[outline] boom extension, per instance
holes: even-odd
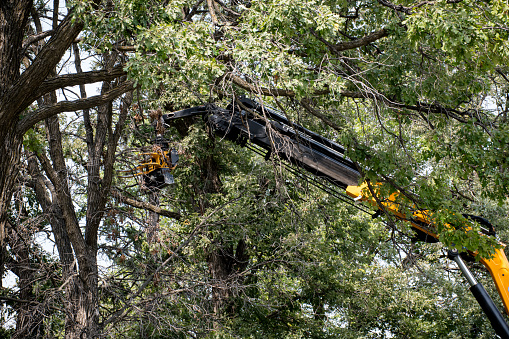
[[[356,201],[366,201],[378,207],[376,200],[364,196],[362,192],[364,185],[358,186],[361,177],[353,162],[344,156],[345,149],[336,143],[321,136],[301,126],[291,122],[282,115],[275,111],[247,98],[241,98],[238,103],[230,105],[225,109],[212,105],[207,105],[190,108],[174,112],[163,116],[164,123],[169,124],[173,120],[191,116],[202,116],[205,120],[219,136],[233,141],[243,146],[249,141],[259,146],[267,151],[267,156],[274,153],[293,164],[327,180],[338,187],[345,189],[347,194]],[[502,316],[482,286],[476,283],[472,285],[471,276],[458,255],[450,257],[457,262],[460,268],[472,286],[471,290],[488,317],[498,335],[504,338],[509,338],[509,329]],[[428,211],[417,212],[409,219],[400,211],[396,202],[396,193],[383,202],[383,208],[400,219],[408,221],[417,233],[420,240],[428,242],[436,242],[440,239],[431,226],[431,219]],[[497,249],[492,259],[479,259],[489,271],[493,279],[504,305],[506,313],[509,314],[509,263],[503,250]],[[485,232],[487,237],[492,235],[492,230]],[[483,218],[471,217],[476,221]]]

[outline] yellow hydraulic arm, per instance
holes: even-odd
[[[126,178],[138,176],[146,175],[158,169],[165,168],[172,170],[176,168],[176,165],[172,166],[170,160],[169,150],[155,150],[157,151],[151,152],[140,153],[140,155],[146,158],[142,163],[131,169],[118,171],[129,174],[118,177],[122,178]]]
[[[240,97],[225,109],[211,104],[189,108],[163,115],[163,120],[167,124],[176,119],[193,116],[201,116],[216,134],[244,146],[248,144],[257,146],[266,151],[267,160],[273,152],[292,164],[328,181],[341,189],[345,189],[347,194],[357,201],[364,201],[387,211],[402,220],[406,220],[424,237],[424,241],[439,241],[439,237],[434,231],[431,212],[425,211],[416,212],[411,217],[407,217],[398,206],[396,193],[385,199],[380,206],[375,199],[363,194],[363,190],[367,185],[356,186],[362,177],[356,165],[344,155],[346,151],[344,147],[287,119],[284,115],[248,98]],[[462,260],[457,251],[449,250],[448,257],[455,261],[469,283],[471,291],[486,314],[496,332],[500,337],[509,339],[509,329],[503,317],[481,284],[477,282]],[[497,249],[492,259],[479,258],[490,273],[501,297],[507,314],[509,314],[509,263],[502,249]],[[137,168],[138,173],[148,176],[159,169],[145,165],[152,165],[152,161]]]
[[[504,249],[496,249],[492,259],[480,258],[480,262],[485,266],[490,273],[504,305],[505,311],[509,316],[509,262],[503,250]],[[412,227],[438,240],[439,236],[430,229],[422,225],[431,225],[430,217],[424,212],[415,212],[411,219],[401,213],[397,203],[395,201],[397,194],[396,192],[382,203],[384,209],[393,214],[400,219],[410,222]],[[499,313],[491,300],[493,307],[482,305],[487,301],[478,299],[489,298],[481,285],[474,281],[476,280],[471,281],[470,273],[466,267],[461,267],[462,263],[456,252],[456,257],[450,258],[456,261],[472,286],[471,289],[475,296],[478,300],[482,307],[491,307],[492,312]],[[346,193],[356,201],[365,201],[376,206],[378,205],[374,198],[370,198],[363,194],[363,190],[368,184],[364,184],[360,186],[347,186]],[[494,324],[494,327],[498,334],[503,338],[507,337],[507,326],[500,315],[500,320],[504,324]],[[481,296],[477,296],[473,289],[475,285],[480,285],[476,288],[481,288],[483,292],[479,292]],[[475,256],[476,253],[469,253]],[[490,321],[493,321],[490,316]],[[500,244],[504,247],[506,245]]]

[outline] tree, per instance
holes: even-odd
[[[42,19],[48,10],[43,3],[35,4],[31,1],[5,1],[0,6],[2,25],[0,44],[1,85],[0,116],[3,126],[0,136],[2,157],[0,161],[0,237],[2,249],[9,244],[12,256],[6,259],[19,278],[22,300],[17,310],[17,324],[15,337],[25,337],[40,333],[45,313],[37,309],[34,316],[32,285],[37,273],[33,268],[28,239],[22,239],[31,232],[23,232],[22,221],[28,217],[24,211],[8,213],[13,191],[26,183],[26,177],[19,177],[23,138],[28,131],[28,142],[36,142],[35,132],[43,120],[48,135],[47,150],[31,146],[22,148],[27,161],[28,171],[33,180],[29,185],[34,189],[36,198],[51,227],[59,253],[65,290],[68,300],[64,303],[66,336],[70,338],[81,337],[96,337],[98,321],[97,280],[97,235],[106,202],[103,190],[108,191],[111,184],[115,149],[126,119],[130,98],[126,97],[119,110],[119,118],[113,119],[113,100],[132,89],[132,83],[126,80],[122,66],[116,66],[119,54],[104,54],[102,69],[86,72],[81,71],[79,49],[75,46],[76,73],[58,75],[57,68],[84,27],[83,21],[73,19],[73,9],[60,19],[58,0],[54,2],[49,28],[44,32]],[[87,172],[88,177],[86,226],[83,234],[79,224],[80,217],[74,209],[62,145],[62,138],[57,113],[82,110],[89,153]],[[56,90],[79,85],[81,92],[74,101],[58,100]],[[104,80],[101,95],[87,97],[83,85]],[[92,129],[89,109],[99,107]],[[21,207],[24,202],[17,201]],[[39,167],[44,168],[44,175]]]
[[[471,225],[461,216],[461,212],[477,212],[489,205],[488,201],[503,203],[507,198],[507,158],[502,151],[506,138],[506,100],[507,77],[505,68],[507,32],[506,5],[501,2],[443,1],[420,3],[405,2],[398,4],[386,1],[312,1],[304,2],[279,1],[221,2],[209,1],[182,8],[169,7],[167,14],[172,20],[142,32],[136,46],[139,53],[129,61],[130,72],[144,88],[158,87],[156,103],[173,107],[213,101],[225,103],[239,95],[247,94],[279,109],[292,118],[321,128],[314,118],[331,128],[330,135],[349,148],[349,157],[357,162],[366,180],[388,183],[378,191],[381,201],[396,189],[401,192],[401,203],[411,211],[416,207],[434,210],[434,220],[444,245],[475,250],[487,257],[496,245],[493,240],[477,235],[477,226],[467,233],[464,227],[452,228],[445,225]],[[395,232],[408,230],[391,217],[386,217]],[[487,104],[492,97],[498,107]]]
[[[140,85],[148,87],[156,84],[165,88],[158,101],[162,106],[167,102],[185,104],[204,101],[215,93],[221,98],[247,93],[266,98],[266,102],[304,121],[307,116],[317,117],[334,130],[338,139],[350,149],[349,154],[369,180],[389,183],[387,190],[405,191],[406,203],[444,212],[435,214],[438,229],[444,244],[471,247],[488,256],[493,243],[486,238],[444,227],[446,222],[465,223],[449,211],[463,210],[463,204],[472,205],[480,196],[464,192],[467,186],[478,185],[480,195],[503,202],[507,195],[505,156],[499,157],[499,148],[505,139],[504,100],[499,101],[500,114],[487,107],[486,98],[493,96],[498,98],[506,83],[503,67],[506,26],[503,4],[481,5],[467,1],[435,2],[428,4],[395,4],[386,1],[336,2],[310,2],[305,4],[286,2],[232,2],[231,6],[209,2],[204,16],[198,9],[169,7],[170,23],[152,26],[137,39],[139,55],[129,61],[130,71]],[[449,178],[444,172],[452,169],[467,181]],[[440,147],[434,147],[437,140],[445,143]],[[448,136],[452,133],[458,136],[452,141]],[[381,142],[385,147],[375,152]]]
[[[460,212],[497,215],[507,210],[500,203],[507,202],[507,95],[507,5],[501,2],[447,1],[394,3],[387,1],[129,1],[79,1],[61,22],[55,9],[51,14],[52,30],[44,33],[38,22],[42,8],[27,1],[0,5],[5,24],[0,42],[2,73],[0,116],[7,127],[1,130],[2,156],[0,163],[0,217],[9,251],[5,253],[7,268],[19,275],[19,297],[5,296],[17,306],[17,336],[65,332],[66,337],[96,337],[102,335],[177,336],[332,337],[363,336],[430,337],[491,335],[471,298],[459,291],[460,278],[447,279],[450,270],[439,246],[412,244],[409,228],[387,215],[384,224],[356,215],[353,209],[313,188],[297,174],[288,173],[277,157],[266,163],[240,147],[218,140],[198,121],[178,122],[165,133],[180,152],[176,186],[143,197],[143,190],[134,181],[114,179],[115,160],[138,162],[127,157],[131,147],[140,150],[151,142],[142,121],[145,110],[159,108],[169,111],[211,101],[223,106],[246,94],[285,113],[288,117],[344,145],[367,181],[385,183],[377,190],[373,184],[371,193],[381,200],[396,188],[407,211],[422,207],[433,211],[437,230],[446,246],[464,247],[489,256],[495,242],[462,228],[452,229],[446,224],[467,225]],[[90,54],[98,53],[98,70],[81,73],[78,52],[73,59],[77,74],[57,75],[56,66],[81,32],[82,46]],[[73,102],[57,102],[56,89],[104,80],[101,95],[86,99],[83,94]],[[60,258],[52,261],[28,239],[50,224]],[[101,250],[108,254],[114,266],[104,274],[98,271],[97,256]],[[77,121],[55,115],[64,111],[77,111]],[[137,103],[130,121],[127,112],[132,101]],[[124,79],[123,65],[137,88]],[[71,129],[63,132],[59,124],[65,121]],[[132,133],[121,133],[128,122]],[[161,214],[160,222],[146,213]],[[65,324],[57,322],[60,314],[65,314]],[[41,133],[43,119],[48,139]],[[57,299],[65,308],[55,310]],[[473,317],[458,317],[455,311]]]

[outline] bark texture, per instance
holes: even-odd
[[[125,74],[121,66],[114,67],[118,60],[117,55],[104,55],[105,64],[103,71],[83,72],[77,63],[77,73],[60,76],[55,75],[56,67],[83,29],[83,23],[73,19],[70,13],[59,22],[57,9],[53,12],[52,29],[44,33],[32,0],[6,0],[0,2],[0,155],[0,248],[2,252],[0,266],[2,273],[6,260],[18,277],[21,288],[16,308],[18,317],[15,338],[38,337],[42,332],[43,315],[36,310],[32,286],[36,278],[30,248],[20,235],[21,226],[8,220],[8,213],[16,186],[20,182],[29,182],[46,220],[51,226],[62,267],[60,289],[64,291],[63,305],[65,312],[65,338],[95,338],[100,336],[98,297],[97,239],[99,226],[103,217],[112,181],[116,147],[126,119],[131,96],[127,95],[120,107],[116,123],[113,123],[113,100],[132,89],[132,84],[122,79]],[[88,178],[89,182],[85,233],[80,227],[72,198],[72,193],[68,181],[69,175],[64,157],[58,113],[83,110],[89,151]],[[23,135],[42,120],[45,124],[49,146],[48,153],[22,153],[28,158],[26,172],[32,180],[20,175]],[[81,84],[81,98],[74,101],[58,102],[55,91],[61,88]],[[84,84],[104,81],[101,95],[88,98],[84,92]],[[90,122],[90,108],[99,106],[94,132]],[[5,241],[9,241],[10,257],[6,256]],[[32,19],[37,32],[33,32],[28,23]],[[35,101],[39,109],[28,109]],[[25,57],[28,50],[32,58]],[[58,9],[58,2],[53,5]]]

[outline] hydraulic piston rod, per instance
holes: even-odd
[[[502,315],[481,283],[477,282],[475,278],[462,260],[457,250],[448,250],[448,257],[453,260],[454,260],[470,285],[470,290],[487,316],[498,336],[509,339],[509,328],[504,320]]]

